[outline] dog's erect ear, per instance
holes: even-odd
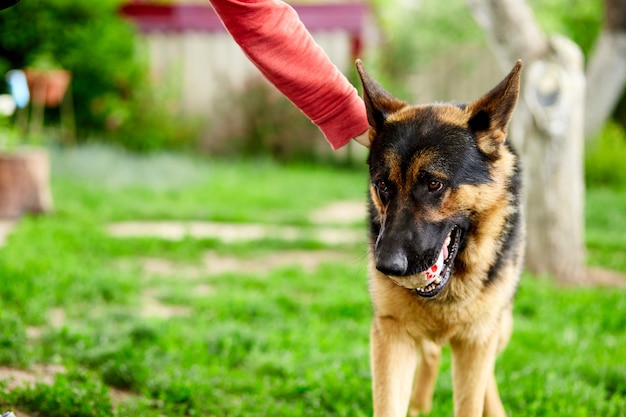
[[[477,138],[479,148],[486,154],[490,156],[496,156],[500,145],[505,141],[509,121],[517,102],[520,86],[520,77],[522,65],[522,61],[518,60],[509,74],[494,88],[484,96],[470,104],[466,109],[469,115],[468,126],[474,132]]]
[[[406,106],[406,103],[395,98],[368,75],[360,59],[356,59],[356,67],[363,86],[363,99],[365,103],[369,125],[375,130],[379,130],[388,116],[392,113]]]

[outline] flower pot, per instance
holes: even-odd
[[[48,107],[57,107],[61,102],[69,85],[71,78],[71,72],[64,70],[48,70],[33,68],[27,68],[24,70],[31,95],[31,100],[38,105],[44,105]]]

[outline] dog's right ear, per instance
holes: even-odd
[[[375,131],[379,131],[382,126],[389,115],[399,110],[408,104],[395,98],[368,75],[360,59],[356,59],[356,67],[362,83],[363,89],[363,98],[366,108],[367,116],[369,124]]]
[[[520,78],[522,65],[522,61],[518,60],[509,74],[495,87],[481,98],[468,105],[465,111],[469,114],[468,126],[473,131],[476,136],[479,148],[487,155],[492,156],[497,156],[500,145],[505,142],[507,135],[507,128],[518,99],[520,87]]]

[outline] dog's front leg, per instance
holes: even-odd
[[[487,340],[482,342],[463,340],[451,340],[452,360],[453,390],[455,417],[481,417],[483,413],[486,392],[489,381],[493,376],[495,364],[498,336],[495,332]]]
[[[410,405],[409,416],[413,417],[418,416],[420,412],[428,414],[431,410],[432,406],[432,399],[435,387],[439,364],[441,356],[441,347],[437,344],[427,339],[423,339],[420,346],[418,363],[413,386],[413,391]]]
[[[406,417],[408,408],[417,361],[417,349],[415,342],[399,324],[396,319],[389,317],[376,317],[371,327],[371,359],[374,417]]]

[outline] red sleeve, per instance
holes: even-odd
[[[333,149],[338,149],[369,128],[364,105],[356,90],[332,62],[303,25],[295,11],[288,5],[278,0],[209,0],[227,29],[249,58],[272,84],[288,98],[314,123],[320,128]]]

